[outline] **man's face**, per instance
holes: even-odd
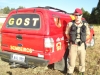
[[[75,20],[78,22],[82,20],[82,14],[75,14]]]

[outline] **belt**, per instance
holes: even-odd
[[[71,42],[71,43],[76,45],[81,46],[82,43],[84,43],[80,41],[78,42]]]

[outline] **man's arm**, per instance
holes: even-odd
[[[67,33],[66,36],[69,41],[70,39],[70,37]]]
[[[71,22],[69,22],[66,27],[66,29],[65,33],[68,40],[70,40],[70,38],[69,34]]]

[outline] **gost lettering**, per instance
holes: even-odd
[[[30,23],[30,18],[26,18],[24,24],[26,26],[28,26]]]
[[[13,25],[14,24],[14,20],[16,19],[12,18],[11,18],[8,23],[10,24],[8,25]]]
[[[33,26],[36,26],[37,21],[39,21],[39,18],[33,18]]]
[[[8,23],[9,23],[10,27],[12,24],[13,26],[15,22],[15,25],[19,26],[22,25],[27,26],[31,24],[29,23],[32,22],[33,26],[36,26],[38,21],[39,21],[39,18],[33,18],[32,20],[29,18],[24,18],[26,19],[19,18],[15,20],[14,18],[11,18]],[[22,23],[23,23],[24,24],[22,24]]]
[[[18,18],[16,21],[16,25],[19,25],[17,26],[21,25],[22,21],[22,18]]]

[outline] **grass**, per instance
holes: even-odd
[[[100,49],[99,51],[100,47],[100,42],[99,44],[100,40],[100,35],[99,28],[100,30],[100,25],[98,26],[94,26],[95,36],[95,46],[93,47],[89,47],[87,50],[87,56],[86,60],[87,64],[87,75],[100,75]],[[91,74],[88,74],[89,73]]]
[[[91,24],[89,25],[96,26],[100,26],[100,24]]]

